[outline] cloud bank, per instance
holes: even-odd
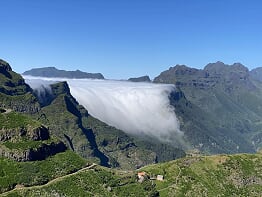
[[[183,134],[180,130],[180,126],[175,114],[174,109],[169,102],[169,94],[176,88],[172,85],[166,84],[140,83],[136,83],[124,81],[102,80],[78,79],[38,78],[36,77],[24,76],[27,83],[34,89],[42,88],[58,81],[67,81],[70,88],[71,93],[81,105],[85,107],[91,115],[108,124],[124,131],[127,133],[137,135],[141,134],[155,137],[163,141],[181,141]]]

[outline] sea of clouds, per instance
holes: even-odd
[[[158,138],[159,140],[171,142],[175,139],[181,142],[183,134],[180,130],[180,125],[173,108],[170,104],[169,97],[170,93],[175,89],[175,85],[165,84],[143,83],[138,83],[125,81],[105,80],[77,79],[51,78],[44,78],[28,76],[23,76],[28,84],[41,95],[44,89],[50,90],[50,84],[55,83],[58,81],[67,81],[70,88],[71,93],[81,105],[85,107],[91,115],[108,124],[124,131],[130,134],[140,134],[147,135]]]

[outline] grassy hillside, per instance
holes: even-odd
[[[41,126],[41,123],[38,121],[34,120],[28,115],[24,115],[17,113],[13,111],[9,111],[11,112],[1,113],[0,114],[0,120],[1,120],[0,124],[0,128],[11,129],[17,128],[20,127],[33,127],[35,128]]]
[[[42,186],[19,188],[2,196],[48,196],[52,195],[61,196],[160,196],[190,196],[194,197],[203,196],[251,196],[255,197],[262,196],[262,155],[260,154],[215,155],[213,156],[205,156],[197,155],[184,158],[169,162],[151,165],[141,168],[136,172],[146,172],[146,179],[141,183],[139,182],[135,171],[122,171],[114,170],[98,166],[78,172],[70,176],[65,176]],[[164,181],[156,180],[157,175],[164,175]]]
[[[40,107],[36,97],[31,94],[31,88],[26,84],[24,80],[20,75],[13,71],[12,70],[11,66],[6,62],[0,59],[0,107],[10,108],[16,111],[31,113],[38,111]]]
[[[52,179],[57,177],[62,176],[75,171],[83,167],[87,164],[87,161],[82,158],[71,151],[67,151],[62,153],[59,153],[42,161],[20,162],[15,161],[5,158],[0,158],[0,193],[13,189],[17,185],[29,186],[36,185],[40,185],[45,183]]]
[[[50,183],[46,184],[42,186],[30,187],[17,189],[1,196],[67,196],[129,196],[157,196],[158,192],[155,190],[155,186],[150,181],[146,181],[141,184],[137,182],[136,176],[134,172],[127,172],[112,170],[99,166],[95,166],[95,167],[81,171],[76,173],[71,176],[62,177]]]
[[[141,171],[145,171],[151,176],[164,175],[164,181],[154,181],[156,184],[156,189],[160,192],[160,196],[244,196],[262,196],[262,154],[238,154],[236,155],[226,155],[200,156],[188,157],[174,161],[148,166],[141,169]]]

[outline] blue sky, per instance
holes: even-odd
[[[101,72],[106,78],[117,79],[123,79],[147,74],[152,78],[168,68],[177,64],[185,64],[191,67],[202,68],[209,62],[215,62],[219,60],[229,64],[240,62],[250,68],[262,66],[262,1],[257,0],[147,0],[38,0],[0,0],[0,38],[1,42],[0,57],[10,63],[15,71],[22,72],[35,67],[54,66],[60,69],[71,70],[78,69],[89,72]]]

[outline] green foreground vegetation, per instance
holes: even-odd
[[[29,127],[34,128],[42,126],[40,122],[33,119],[29,115],[17,113],[12,111],[13,112],[7,113],[0,113],[0,128],[3,129],[8,129],[25,128]]]
[[[233,196],[244,196],[242,197],[252,196],[257,197],[262,195],[262,153],[258,154],[248,154],[226,155],[200,156],[188,157],[165,163],[147,166],[141,169],[146,172],[151,176],[154,176],[159,174],[164,176],[164,181],[156,181],[156,189],[160,192],[160,196],[226,196],[224,197]]]
[[[53,179],[76,171],[87,165],[87,161],[83,159],[79,156],[71,151],[67,151],[62,153],[57,154],[42,161],[24,162],[19,162],[4,158],[0,158],[0,193],[13,189],[17,185],[29,186],[36,185],[40,185],[45,183]]]
[[[30,187],[20,187],[1,196],[182,196],[192,196],[196,197],[203,196],[244,196],[253,196],[255,197],[262,196],[262,153],[257,154],[218,155],[210,156],[195,156],[187,157],[169,162],[151,165],[144,167],[136,171],[120,171],[99,166],[81,171],[75,173],[71,175],[62,177],[45,185]],[[136,175],[137,172],[145,172],[146,176],[144,181],[140,184]],[[164,175],[164,181],[156,180],[157,175]]]
[[[142,183],[138,183],[134,172],[128,172],[118,171],[98,166],[93,169],[82,171],[71,176],[67,176],[58,180],[53,182],[53,183],[38,187],[22,188],[14,190],[14,191],[1,196],[156,196],[159,194],[155,189],[155,185],[148,181]]]

